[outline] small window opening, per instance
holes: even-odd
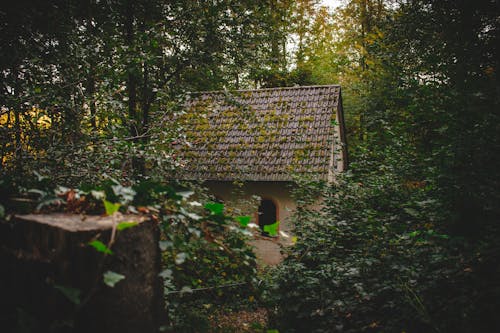
[[[263,199],[259,207],[258,212],[258,220],[259,226],[261,230],[262,235],[267,236],[271,236],[266,232],[264,230],[264,226],[274,224],[277,220],[277,208],[275,204],[272,200],[267,199]]]

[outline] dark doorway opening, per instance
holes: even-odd
[[[258,212],[258,223],[262,233],[262,235],[271,236],[266,232],[264,230],[264,226],[274,224],[277,220],[277,208],[275,203],[271,200],[267,199],[263,199],[259,207]]]

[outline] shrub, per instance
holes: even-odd
[[[353,170],[340,177],[337,183],[325,189],[323,207],[319,212],[302,207],[295,216],[298,241],[283,265],[275,271],[275,276],[270,286],[277,310],[276,319],[278,325],[284,332],[355,332],[372,331],[395,332],[457,332],[490,331],[500,324],[494,315],[495,299],[499,299],[500,289],[497,282],[500,275],[498,249],[493,235],[498,235],[498,229],[491,229],[489,238],[482,237],[480,243],[451,233],[447,223],[450,214],[441,204],[431,180],[410,181],[402,170],[409,170],[410,160],[398,155],[375,168],[361,164],[353,165]],[[300,196],[308,196],[309,189],[303,186],[298,191]]]

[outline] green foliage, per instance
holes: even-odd
[[[251,249],[246,243],[249,232],[244,229],[251,219],[247,216],[228,216],[224,214],[224,205],[216,202],[206,194],[205,190],[194,185],[165,184],[152,181],[140,182],[132,186],[124,186],[114,179],[108,178],[100,184],[74,189],[46,186],[44,191],[30,191],[42,199],[50,195],[61,199],[61,204],[50,204],[44,207],[45,212],[62,211],[113,215],[120,209],[127,213],[147,214],[153,219],[161,220],[161,240],[159,246],[163,254],[163,268],[160,276],[164,279],[169,327],[176,331],[189,330],[198,325],[206,327],[209,315],[215,311],[218,305],[228,302],[236,305],[245,304],[248,297],[258,292],[251,287],[255,281],[256,268],[255,257]],[[108,271],[103,274],[103,282],[111,288],[126,277],[115,272]],[[95,239],[87,244],[102,254],[110,255],[115,253],[103,241]],[[116,229],[120,232],[137,225],[135,221],[117,221]],[[75,301],[75,294],[71,290],[58,288],[67,297]]]
[[[279,226],[280,222],[278,221],[275,222],[275,223],[267,225],[264,225],[263,230],[265,232],[270,236],[273,237],[278,235]]]
[[[319,212],[307,209],[307,197],[314,197],[320,187],[299,185],[298,197],[299,209],[295,218],[298,240],[282,267],[278,268],[269,283],[268,297],[275,300],[278,308],[277,323],[286,332],[357,332],[370,331],[393,332],[452,332],[495,331],[500,325],[494,313],[496,301],[500,296],[500,282],[498,239],[500,234],[498,201],[500,148],[494,128],[498,122],[498,85],[484,69],[495,67],[492,55],[498,58],[498,50],[490,41],[499,34],[489,29],[497,12],[487,1],[480,4],[428,0],[403,2],[398,7],[384,6],[385,2],[350,1],[337,12],[336,25],[343,27],[331,46],[341,51],[330,56],[335,59],[349,53],[352,61],[336,63],[338,70],[326,74],[339,80],[343,87],[344,107],[346,111],[350,160],[350,171],[337,179],[336,185],[323,190],[323,209]],[[312,59],[304,62],[315,73],[323,71],[323,62]]]
[[[132,221],[128,222],[121,222],[117,224],[117,230],[120,231],[133,227],[138,225],[138,222]]]
[[[278,307],[277,320],[283,331],[402,332],[438,331],[447,332],[494,331],[498,324],[495,303],[499,298],[499,177],[500,163],[498,77],[498,7],[494,1],[465,2],[446,0],[386,1],[348,0],[332,15],[312,1],[269,1],[167,2],[141,1],[118,1],[111,6],[107,1],[74,3],[62,7],[50,0],[28,7],[14,4],[2,10],[0,71],[3,84],[0,105],[0,219],[13,212],[32,212],[36,201],[40,210],[80,213],[148,212],[161,221],[165,287],[170,326],[175,331],[208,331],[207,315],[216,304],[244,298],[253,291],[240,287],[219,287],[233,283],[252,283],[255,276],[254,256],[245,242],[244,229],[250,218],[225,216],[223,206],[197,189],[159,183],[180,166],[172,146],[183,140],[182,128],[170,120],[183,110],[179,92],[257,85],[262,87],[302,84],[342,84],[352,170],[330,187],[298,181],[297,241],[284,265],[268,280],[265,292]],[[307,209],[319,192],[324,195],[323,209],[319,212]],[[100,252],[111,255],[111,250],[97,239],[89,244]],[[74,291],[58,288],[70,299],[76,300]],[[56,183],[79,188],[55,191]],[[118,231],[133,226],[132,221],[117,224]],[[293,39],[297,49],[293,55],[287,41]]]
[[[106,215],[110,216],[114,214],[114,213],[118,211],[121,205],[118,203],[112,203],[106,200],[103,200],[104,205],[105,209]]]
[[[4,175],[12,175],[21,183],[35,170],[43,174],[51,174],[54,182],[76,187],[84,183],[97,183],[103,179],[105,174],[124,181],[155,179],[165,179],[180,162],[176,160],[172,142],[182,140],[180,129],[170,120],[183,104],[183,100],[179,95],[187,91],[210,90],[250,84],[249,74],[252,69],[260,67],[260,60],[268,57],[265,42],[270,42],[268,18],[276,13],[260,3],[245,1],[198,2],[130,1],[74,3],[60,6],[57,1],[50,0],[31,7],[28,11],[18,4],[1,9],[4,23],[0,28],[0,44],[5,46],[0,51],[0,70],[3,84],[0,119],[0,172]]]
[[[88,243],[88,244],[94,248],[99,252],[106,254],[113,254],[113,252],[102,242],[98,240],[94,240]]]
[[[236,216],[235,219],[242,227],[246,227],[250,222],[251,221],[251,217],[249,216]]]
[[[108,271],[103,274],[103,281],[106,285],[110,287],[114,287],[117,283],[126,278],[125,277],[125,276],[121,274],[112,271]]]
[[[256,293],[251,287],[255,279],[255,257],[251,249],[247,244],[245,232],[241,227],[250,220],[245,216],[231,217],[224,214],[224,204],[209,201],[203,205],[190,205],[190,196],[196,197],[199,201],[203,191],[188,196],[176,195],[163,202],[163,209],[169,213],[162,217],[162,240],[160,244],[163,254],[165,268],[161,274],[165,283],[167,309],[170,320],[170,328],[175,331],[207,330],[208,315],[216,310],[218,305],[244,303],[249,296]]]
[[[469,251],[471,244],[460,237],[448,235],[443,223],[449,217],[437,199],[431,183],[421,188],[411,188],[399,172],[405,167],[399,158],[399,166],[379,165],[384,172],[356,177],[358,171],[356,167],[325,192],[325,208],[319,212],[301,209],[296,217],[298,241],[283,266],[277,269],[275,283],[270,283],[271,292],[278,300],[279,310],[278,315],[280,327],[287,332],[311,331],[358,332],[370,329],[387,332],[416,331],[469,331],[482,317],[482,313],[489,313],[494,307],[493,296],[487,300],[472,297],[478,289],[486,288],[477,282],[481,279],[491,281],[496,278],[473,272],[485,268],[478,257]],[[487,292],[498,296],[498,289],[492,286]],[[299,194],[308,196],[308,191]],[[491,321],[484,326],[493,325]]]
[[[80,295],[81,297],[81,290],[66,286],[56,285],[54,285],[54,288],[58,290],[70,301],[75,305],[79,305],[81,302]]]
[[[217,215],[221,215],[223,213],[224,205],[220,203],[208,202],[210,203],[206,203],[204,207],[208,210],[209,210],[211,214]]]

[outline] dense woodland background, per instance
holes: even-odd
[[[341,84],[347,125],[350,168],[334,186],[299,181],[294,191],[303,206],[296,215],[298,241],[283,265],[271,271],[257,288],[259,303],[270,310],[269,325],[287,332],[359,332],[364,331],[407,332],[492,332],[500,326],[497,313],[500,296],[500,180],[500,51],[500,4],[494,0],[461,1],[443,0],[346,0],[333,11],[313,0],[171,1],[147,0],[29,1],[19,0],[0,6],[0,177],[0,218],[16,210],[6,199],[36,187],[46,196],[57,185],[78,188],[101,185],[111,178],[141,194],[146,185],[164,183],[171,171],[182,166],[172,147],[187,140],[182,129],[170,120],[182,110],[183,94],[189,91],[325,84]],[[175,263],[179,253],[212,253],[204,238],[181,237],[183,230],[168,231],[178,240],[165,256],[171,270],[164,275],[178,288],[202,286],[200,275],[210,283],[255,281],[254,268],[238,266],[249,258],[213,255],[212,263],[196,263],[199,273],[177,269],[185,260]],[[207,306],[185,306],[179,302],[169,308],[169,327],[177,331],[204,330]],[[319,192],[327,198],[321,212],[308,211],[305,204]],[[221,234],[231,248],[245,247],[237,240]],[[136,199],[159,202],[159,194]],[[190,221],[203,232],[198,219]],[[220,272],[233,272],[222,278]]]

